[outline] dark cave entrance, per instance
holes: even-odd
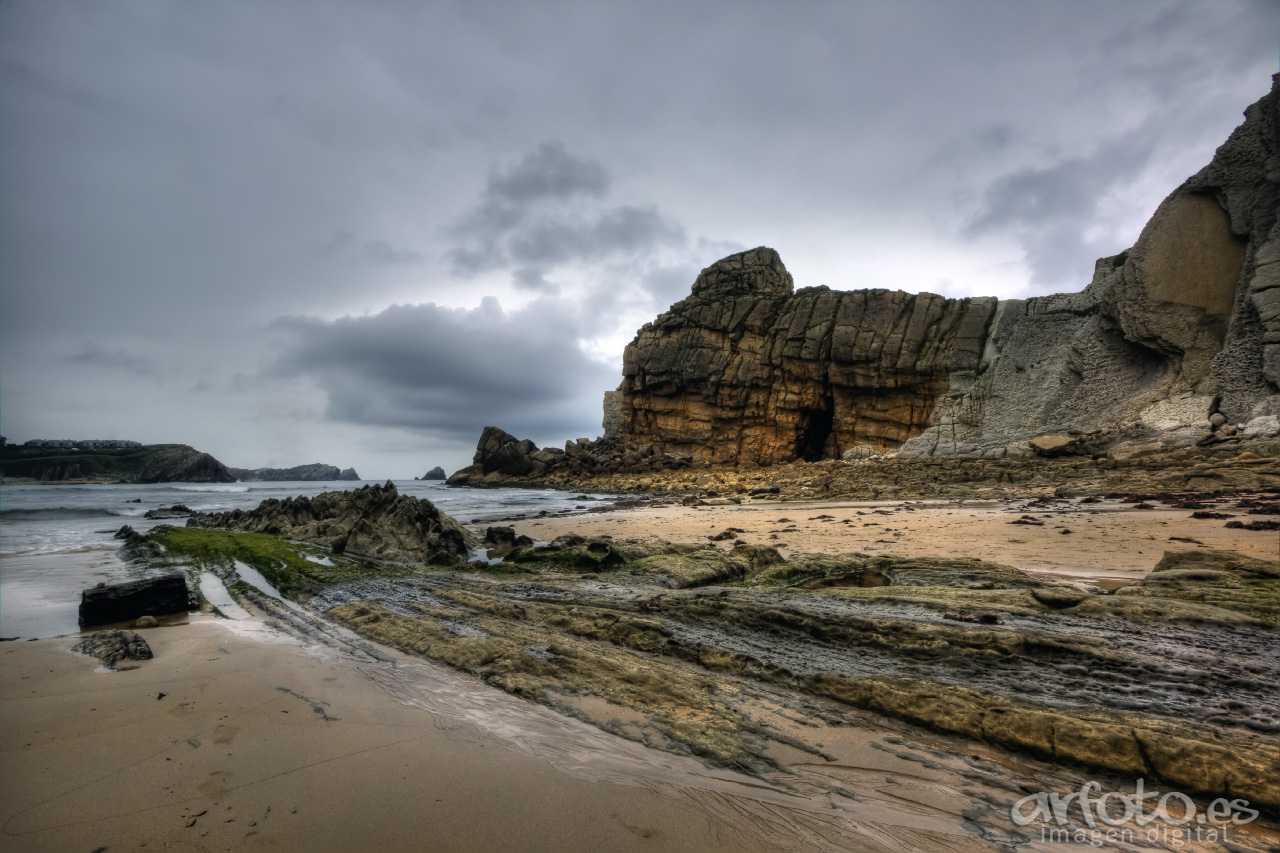
[[[832,435],[834,424],[834,399],[829,395],[823,399],[821,408],[813,408],[801,409],[800,414],[796,450],[797,458],[812,462],[825,458],[827,445]]]

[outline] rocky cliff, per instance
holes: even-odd
[[[1243,453],[1274,461],[1280,444],[1280,80],[1277,74],[1270,93],[1245,111],[1246,120],[1218,150],[1212,162],[1164,199],[1132,248],[1096,263],[1092,280],[1081,292],[1003,301],[988,297],[958,299],[880,289],[841,291],[816,286],[797,290],[777,251],[762,247],[724,258],[701,272],[688,296],[640,330],[624,352],[622,383],[604,396],[604,438],[543,450],[493,427],[484,429],[473,465],[450,478],[450,484],[495,485],[544,481],[571,487],[610,485],[612,475],[642,475],[703,466],[747,468],[829,460],[873,463],[888,486],[899,476],[879,470],[887,463],[1000,462],[989,479],[1012,483],[1038,476],[1047,457],[1057,457],[1059,477],[1115,485],[1116,471],[1137,458],[1148,473],[1163,465],[1197,470]],[[1163,487],[1193,487],[1183,476],[1144,475],[1138,480]],[[1237,477],[1240,486],[1273,486],[1269,473]],[[935,484],[955,479],[945,472],[923,478]]]
[[[211,455],[185,445],[145,445],[140,447],[79,450],[60,448],[30,448],[18,446],[0,446],[0,477],[27,478],[50,483],[77,481],[158,483],[163,482],[235,482],[235,478],[223,464]]]
[[[901,456],[1022,457],[1044,450],[1030,441],[1061,433],[1056,447],[1095,450],[1115,445],[1176,447],[1280,433],[1280,81],[1278,74],[1271,93],[1246,110],[1246,119],[1205,167],[1163,201],[1131,250],[1097,262],[1092,282],[1082,292],[1021,300],[955,299],[885,290],[834,291],[821,287],[796,290],[776,251],[762,247],[723,259],[700,273],[690,296],[641,329],[624,353],[623,382],[606,400],[606,435],[631,445],[691,457],[695,462],[768,464],[895,451]]]
[[[139,483],[184,482],[202,482],[225,483],[235,482],[235,478],[223,464],[210,454],[198,451],[186,445],[157,445],[134,480]]]

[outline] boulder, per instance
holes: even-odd
[[[98,658],[106,667],[113,668],[122,660],[148,660],[153,658],[153,653],[144,638],[132,631],[110,630],[95,633],[73,646],[71,650]]]
[[[191,603],[185,575],[178,572],[155,577],[115,584],[100,583],[95,587],[84,590],[79,608],[79,624],[84,627],[133,621],[145,615],[158,616],[187,612]]]
[[[184,518],[192,514],[192,510],[188,507],[182,504],[176,504],[169,507],[164,507],[148,510],[143,516],[148,519],[167,519]]]

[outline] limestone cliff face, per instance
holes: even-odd
[[[723,259],[702,272],[688,297],[641,330],[625,352],[618,433],[633,444],[650,444],[707,463],[748,460],[761,464],[832,457],[859,444],[893,449],[928,427],[939,396],[947,391],[951,375],[974,370],[996,303],[991,299],[949,300],[939,296],[884,290],[840,292],[821,287],[793,291],[792,280],[773,249],[760,248]]]
[[[1090,437],[1098,447],[1119,442],[1175,447],[1280,433],[1280,79],[1278,74],[1269,95],[1250,107],[1242,124],[1208,165],[1165,199],[1130,251],[1097,262],[1092,283],[1081,292],[1022,300],[956,299],[886,290],[832,291],[824,287],[796,289],[776,251],[762,247],[725,258],[700,273],[690,296],[641,329],[624,353],[623,382],[606,404],[608,438],[713,464],[752,462],[765,464],[897,450],[903,456],[945,455],[991,457],[1030,455],[1029,440],[1051,432]]]

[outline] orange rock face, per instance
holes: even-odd
[[[824,287],[795,289],[776,251],[762,247],[723,259],[700,273],[691,295],[642,329],[625,351],[618,434],[629,443],[687,456],[704,463],[754,462],[764,464],[837,457],[858,445],[884,450],[895,448],[928,427],[938,398],[948,390],[953,375],[976,370],[984,334],[996,307],[995,299],[947,299],[936,295],[884,290],[832,291]]]

